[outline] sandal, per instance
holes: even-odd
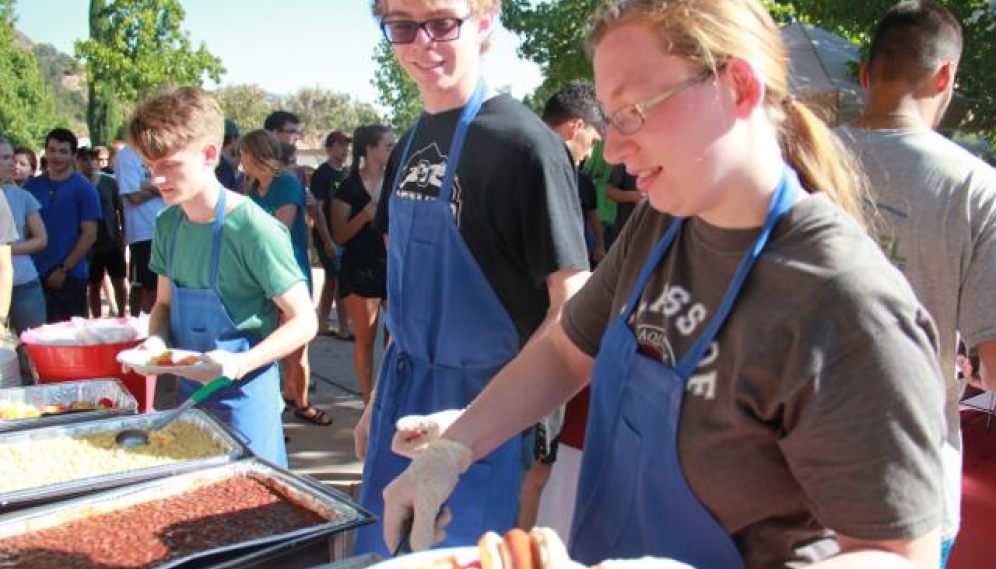
[[[335,332],[331,335],[338,340],[350,342],[355,341],[355,335],[351,333],[347,333],[340,331]]]
[[[294,414],[297,417],[303,420],[318,426],[330,426],[333,422],[332,418],[327,416],[325,411],[310,405],[306,407],[295,409]]]

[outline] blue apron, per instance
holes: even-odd
[[[192,288],[180,286],[171,276],[170,333],[170,345],[179,349],[206,352],[219,349],[237,353],[248,351],[261,340],[254,335],[237,329],[217,292],[217,282],[222,229],[225,213],[226,191],[221,186],[213,227],[209,285],[205,288]],[[254,454],[277,465],[286,467],[287,463],[280,412],[280,379],[278,366],[274,363],[256,370],[229,386],[219,389],[199,406],[231,427],[243,437]],[[183,401],[204,384],[186,378],[179,378],[178,399]],[[167,259],[167,275],[173,275],[173,264],[177,230],[172,234]]]
[[[718,310],[674,369],[639,353],[637,341],[627,322],[634,310],[646,284],[684,224],[682,219],[676,219],[650,255],[620,316],[611,323],[602,339],[592,376],[592,394],[573,525],[570,540],[571,557],[589,566],[608,558],[635,558],[648,555],[676,559],[701,569],[745,569],[736,545],[688,486],[678,456],[678,431],[686,384],[729,313],[750,270],[759,257],[778,219],[793,206],[801,192],[796,176],[787,166],[770,205],[763,229],[750,250],[741,261]]]
[[[423,415],[447,409],[465,408],[520,348],[516,327],[464,242],[455,222],[450,198],[462,147],[469,125],[483,102],[486,89],[482,81],[461,113],[448,155],[446,171],[437,200],[414,200],[399,198],[396,191],[391,196],[387,324],[394,338],[384,357],[372,412],[368,447],[359,503],[379,516],[383,510],[382,489],[411,463],[390,449],[397,419],[410,414]],[[443,546],[474,545],[487,530],[503,532],[511,528],[516,519],[522,472],[519,437],[514,438],[470,467],[447,502],[453,514]],[[357,529],[357,553],[376,552],[388,556],[379,522]],[[417,123],[403,150],[393,188],[397,190],[417,129]]]

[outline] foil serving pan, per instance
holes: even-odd
[[[95,409],[80,410],[29,418],[4,420],[0,417],[0,433],[57,425],[137,413],[138,405],[136,399],[116,378],[52,383],[24,387],[0,389],[0,408],[5,403],[22,403],[38,407],[50,405],[60,405],[67,406],[77,402],[97,403],[102,400],[109,400],[114,406],[110,408],[99,407]]]
[[[43,505],[21,511],[0,515],[0,540],[27,532],[53,527],[72,521],[126,508],[154,500],[181,495],[207,485],[237,477],[249,478],[263,483],[294,504],[316,513],[326,521],[312,526],[207,549],[155,565],[155,569],[169,569],[183,567],[201,567],[226,561],[251,559],[266,547],[294,540],[302,540],[335,534],[374,521],[373,515],[353,502],[347,495],[308,477],[298,475],[270,464],[258,458],[252,457],[208,468],[134,484],[60,502]]]
[[[140,481],[168,476],[225,463],[251,455],[251,451],[234,432],[205,412],[191,408],[177,419],[177,423],[188,423],[206,431],[213,440],[220,444],[222,450],[216,455],[127,471],[80,478],[74,480],[4,492],[0,492],[0,512],[11,510],[61,499],[71,496],[124,485]],[[28,441],[39,441],[51,438],[109,432],[116,433],[125,429],[146,429],[161,413],[145,414],[111,418],[0,434],[0,445]],[[60,468],[59,462],[52,457],[38,457],[38,460],[50,460],[53,468]]]

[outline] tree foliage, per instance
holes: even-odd
[[[14,26],[15,20],[13,9],[14,0],[0,0],[0,86],[0,134],[11,140],[14,144],[26,144],[36,147],[40,146],[46,133],[58,124],[55,114],[53,101],[38,70],[37,60],[32,52],[22,47]]]
[[[232,119],[244,132],[261,128],[267,115],[277,109],[289,110],[299,116],[305,127],[305,133],[299,146],[303,148],[323,148],[324,138],[331,130],[338,129],[348,132],[360,125],[381,122],[381,117],[371,105],[353,100],[349,95],[317,88],[305,88],[283,97],[269,93],[257,85],[235,85],[219,89],[216,95],[227,118]]]
[[[588,20],[602,0],[504,0],[503,21],[506,27],[523,39],[519,54],[541,66],[545,80],[526,101],[535,108],[560,86],[574,78],[591,78],[591,68],[582,51]],[[963,128],[982,131],[996,143],[996,69],[990,64],[996,57],[996,9],[990,0],[939,0],[964,24],[965,48],[959,72],[959,90],[964,113],[960,115]],[[832,31],[859,43],[866,44],[875,23],[896,0],[761,0],[778,22],[785,23],[797,19]]]
[[[206,77],[218,82],[224,69],[219,59],[210,54],[203,44],[195,49],[186,33],[181,28],[185,13],[178,0],[90,0],[89,22],[90,38],[75,44],[76,56],[85,62],[89,92],[87,118],[91,137],[96,143],[105,142],[116,135],[123,120],[124,109],[165,85],[201,85]]]
[[[413,124],[421,111],[421,103],[416,84],[409,78],[395,58],[391,45],[385,40],[379,43],[375,50],[373,58],[377,70],[373,82],[379,93],[378,101],[390,111],[387,119],[391,126],[400,132]]]

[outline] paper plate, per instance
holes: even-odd
[[[430,567],[434,569],[443,569],[447,566],[443,564],[447,558],[454,557],[459,565],[466,565],[478,560],[479,553],[477,546],[467,547],[443,548],[420,552],[385,560],[370,567],[369,569],[419,569],[423,567]]]
[[[214,364],[202,361],[192,365],[153,365],[148,362],[156,354],[147,349],[130,349],[119,352],[116,357],[118,362],[129,366],[142,375],[153,375],[167,373],[181,375],[191,372],[209,370]],[[174,359],[179,360],[189,356],[203,356],[198,352],[176,349],[169,349]]]

